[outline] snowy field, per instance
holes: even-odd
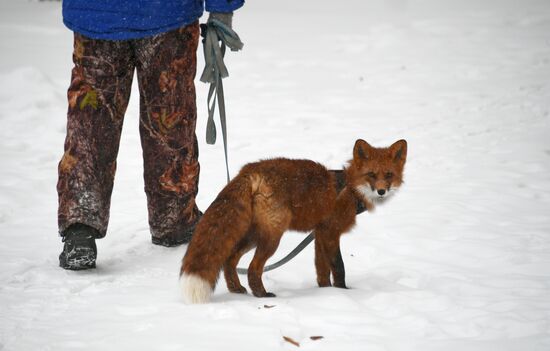
[[[279,296],[270,300],[227,293],[222,276],[211,304],[188,306],[179,300],[177,278],[185,246],[171,249],[151,245],[148,231],[138,131],[138,101],[136,88],[126,116],[108,234],[99,244],[98,269],[72,273],[58,268],[58,255],[62,247],[57,231],[56,167],[63,151],[67,90],[71,70],[72,34],[61,24],[60,3],[19,0],[0,0],[0,350],[298,350],[550,350],[550,2],[546,0],[346,0],[337,1],[293,0],[251,0],[235,15],[234,26],[245,43],[244,52],[228,54],[229,77],[225,82],[229,124],[229,155],[232,175],[246,162],[276,156],[313,159],[338,169],[348,160],[356,137],[382,147],[404,137],[410,143],[405,186],[389,204],[360,216],[356,228],[342,240],[349,290],[316,287],[312,245],[290,263],[264,276],[265,287]],[[204,210],[226,182],[221,141],[214,147],[204,144],[207,86],[197,81],[202,170],[198,203]],[[286,255],[304,236],[292,233],[285,236],[273,260]],[[300,347],[284,340],[284,336],[297,341]]]

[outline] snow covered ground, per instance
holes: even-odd
[[[233,174],[246,162],[273,156],[310,158],[339,169],[350,156],[354,140],[360,137],[380,147],[403,137],[410,143],[405,186],[390,203],[374,212],[361,215],[353,232],[344,237],[342,247],[350,290],[316,288],[312,246],[284,267],[264,275],[265,286],[279,296],[270,300],[227,293],[222,277],[211,304],[187,307],[178,297],[177,275],[185,247],[170,249],[152,246],[148,232],[138,133],[138,103],[136,90],[127,114],[120,153],[108,237],[98,242],[98,269],[84,272],[67,272],[57,267],[61,244],[56,232],[56,169],[64,141],[66,96],[71,66],[72,34],[61,25],[60,3],[19,0],[0,0],[0,350],[298,350],[282,337],[290,337],[308,350],[550,350],[550,39],[550,3],[546,0],[429,0],[251,1],[235,15],[234,25],[245,43],[244,52],[228,54],[229,78],[225,83],[229,123],[230,168]],[[212,147],[204,144],[207,87],[198,82],[202,174],[198,202],[204,210],[225,183],[222,143]],[[274,260],[289,252],[304,236],[293,233],[286,235]]]

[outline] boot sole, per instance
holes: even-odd
[[[69,257],[65,257],[62,253],[59,258],[60,262],[60,267],[70,270],[83,270],[96,268],[96,257],[94,251],[91,249],[80,249],[75,252],[73,251]]]
[[[179,240],[170,239],[164,238],[160,238],[152,237],[152,243],[156,245],[167,247],[174,247],[189,243],[190,239],[191,238],[187,238]]]

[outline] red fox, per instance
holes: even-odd
[[[285,231],[314,231],[315,241],[315,262],[318,286],[322,287],[331,286],[330,276],[332,272],[334,286],[345,288],[344,268],[340,253],[339,240],[341,235],[349,231],[355,224],[356,206],[359,201],[370,211],[375,205],[388,199],[403,182],[403,173],[407,152],[406,140],[399,140],[387,148],[374,148],[361,138],[355,142],[352,158],[344,170],[346,183],[343,189],[338,193],[334,174],[322,165],[311,160],[294,160],[282,158],[261,161],[245,165],[238,174],[220,193],[201,218],[183,259],[180,274],[183,296],[187,303],[203,303],[208,302],[216,284],[220,272],[223,268],[228,291],[236,293],[246,293],[246,289],[240,284],[236,269],[239,259],[248,251],[255,247],[256,251],[248,269],[248,283],[255,297],[274,297],[274,293],[266,292],[261,278],[266,260],[274,254]]]

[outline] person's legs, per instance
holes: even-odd
[[[188,242],[193,229],[200,216],[200,212],[195,203],[195,197],[198,191],[199,168],[197,139],[195,134],[196,118],[196,100],[194,82],[196,71],[196,53],[199,35],[198,22],[182,28],[151,37],[132,41],[137,61],[137,69],[140,92],[140,132],[143,151],[145,188],[148,204],[150,228],[154,243],[167,246],[173,246]]]
[[[74,44],[72,78],[68,93],[67,131],[63,156],[58,167],[59,176],[57,187],[59,197],[58,220],[60,235],[64,237],[76,226],[80,233],[83,227],[94,239],[105,236],[109,218],[110,201],[116,167],[116,161],[124,115],[129,98],[134,67],[129,42],[119,41],[94,40],[75,33]]]

